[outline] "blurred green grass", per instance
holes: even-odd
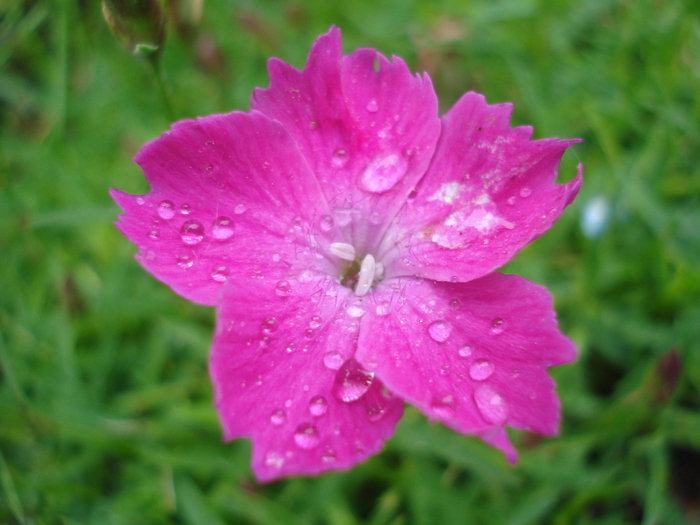
[[[149,191],[139,169],[130,160],[142,144],[165,131],[170,122],[147,64],[126,53],[106,27],[98,2],[57,0],[0,0],[0,501],[0,522],[30,524],[357,524],[700,524],[700,4],[690,1],[535,0],[247,1],[206,0],[200,21],[190,13],[197,0],[171,1],[171,22],[162,62],[177,119],[247,108],[252,87],[268,85],[265,61],[275,55],[301,68],[312,42],[333,23],[343,28],[345,51],[364,46],[404,57],[414,69],[430,72],[444,111],[466,90],[482,91],[490,102],[514,101],[513,124],[534,124],[536,136],[582,137],[586,140],[565,155],[560,177],[570,179],[579,160],[586,164],[585,184],[578,199],[549,233],[527,248],[506,268],[552,289],[563,330],[577,341],[581,353],[577,363],[554,370],[564,407],[562,435],[554,440],[523,432],[511,433],[522,456],[516,469],[479,441],[430,424],[411,408],[382,453],[349,472],[256,485],[249,470],[250,446],[244,441],[223,445],[206,369],[214,312],[187,302],[145,273],[132,258],[134,248],[111,225],[119,211],[106,192],[111,186],[134,194]],[[580,220],[596,198],[610,210],[605,225],[594,235],[583,235]]]

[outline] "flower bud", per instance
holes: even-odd
[[[165,37],[165,17],[157,0],[103,0],[102,5],[103,15],[111,30],[121,41],[124,46],[133,54],[146,57],[155,58],[160,54]]]

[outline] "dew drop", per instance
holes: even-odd
[[[141,197],[137,197],[136,200],[137,205],[142,206],[145,202],[145,200]]]
[[[375,113],[378,111],[379,107],[377,102],[376,99],[371,99],[368,103],[366,107],[367,111],[372,112],[370,113]]]
[[[270,417],[270,421],[273,425],[278,426],[282,425],[286,420],[286,414],[284,410],[280,409],[273,411]]]
[[[361,368],[358,362],[352,358],[344,363],[342,367],[337,371],[333,387],[333,392],[336,397],[345,402],[350,402],[361,398],[369,389],[372,384],[375,374]]]
[[[210,174],[214,173],[216,167],[211,164],[207,164],[204,169],[205,173]]]
[[[328,408],[328,404],[325,398],[321,394],[313,397],[310,401],[309,406],[309,411],[312,416],[317,417],[323,416],[327,412]]]
[[[312,316],[309,322],[309,327],[313,329],[316,329],[320,327],[322,323],[321,317],[316,315]]]
[[[488,379],[494,373],[495,367],[492,363],[484,359],[480,359],[471,364],[469,368],[469,374],[471,378],[476,381],[482,381]]]
[[[304,333],[304,337],[305,337],[308,339],[312,339],[314,338],[316,334],[315,330],[309,327],[310,328],[305,329]]]
[[[275,291],[276,295],[282,297],[288,296],[291,292],[291,284],[286,280],[281,280],[276,283]]]
[[[148,234],[148,237],[152,240],[158,240],[159,236],[159,232],[156,230],[150,230]]]
[[[158,205],[157,210],[158,215],[163,219],[168,220],[173,218],[175,214],[174,205],[170,200],[164,200]]]
[[[274,254],[273,254],[272,258],[273,262],[279,262],[281,259],[281,255],[278,253]]]
[[[247,209],[245,205],[241,203],[240,202],[234,209],[234,213],[237,215],[243,214],[246,210]]]
[[[361,317],[365,314],[366,310],[361,301],[354,302],[346,308],[346,312],[350,317],[357,318]]]
[[[452,331],[452,325],[448,322],[443,320],[435,321],[428,326],[428,331],[431,338],[437,342],[442,342],[446,341],[449,337]]]
[[[472,348],[467,345],[463,345],[458,351],[458,355],[461,357],[466,358],[472,355]]]
[[[456,408],[456,403],[453,394],[449,393],[442,393],[433,397],[430,407],[434,414],[441,418],[452,418],[455,416]]]
[[[481,384],[474,392],[473,396],[478,409],[484,419],[488,422],[494,424],[499,424],[503,423],[508,419],[509,409],[506,402],[490,384]]]
[[[520,191],[519,193],[522,198],[526,198],[530,196],[532,192],[532,190],[531,189],[527,187],[523,187]]]
[[[408,162],[404,157],[396,154],[388,154],[375,157],[367,166],[361,175],[359,183],[360,188],[368,192],[375,193],[382,193],[387,191],[394,187],[405,175],[408,169]]]
[[[233,235],[234,231],[234,227],[233,222],[229,217],[222,216],[215,219],[213,226],[212,233],[213,237],[219,240],[225,240],[229,238]]]
[[[454,299],[449,302],[450,309],[456,310],[460,309],[461,305],[460,301],[458,299]]]
[[[325,232],[329,232],[333,227],[334,223],[333,218],[329,216],[323,216],[320,222],[320,225],[321,229]]]
[[[505,321],[501,318],[496,318],[491,322],[490,332],[494,335],[499,335],[503,333],[506,327]]]
[[[347,164],[349,157],[347,151],[344,149],[340,148],[335,150],[332,157],[332,165],[337,168],[342,168]]]
[[[374,403],[368,405],[366,411],[367,417],[370,421],[375,422],[379,420],[383,417],[385,413],[385,409],[381,405]]]
[[[265,457],[265,466],[277,469],[280,469],[284,464],[285,460],[279,453],[273,452],[268,452]]]
[[[184,243],[188,245],[195,245],[202,241],[204,237],[204,228],[201,223],[195,220],[188,220],[183,223],[180,232],[181,237]]]
[[[218,282],[225,282],[229,275],[230,275],[230,271],[228,267],[224,265],[217,265],[212,268],[211,275],[212,279]]]
[[[514,196],[510,196],[507,200],[507,204],[511,206],[515,205],[516,201],[516,197]]]
[[[344,360],[343,356],[339,352],[331,351],[326,353],[323,357],[323,362],[326,367],[331,370],[339,370],[343,364]]]
[[[306,450],[312,450],[319,444],[320,438],[318,429],[313,425],[309,423],[303,423],[297,427],[294,436],[294,441],[299,448]]]
[[[183,215],[188,215],[191,213],[191,209],[190,205],[186,204],[182,204],[180,207],[180,213]]]
[[[391,310],[391,306],[390,303],[385,301],[380,303],[376,306],[376,311],[377,315],[382,316],[388,316]]]
[[[273,317],[268,317],[262,322],[261,326],[262,332],[266,334],[270,334],[276,332],[279,326],[279,323],[277,319]]]
[[[189,268],[193,266],[194,260],[188,255],[181,255],[176,258],[176,263],[182,268]]]
[[[331,448],[327,448],[324,452],[321,458],[323,463],[329,464],[335,462],[336,460],[336,452]]]

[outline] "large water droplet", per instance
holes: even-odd
[[[291,284],[286,280],[281,280],[276,284],[275,291],[276,295],[281,297],[288,296],[291,292]]]
[[[459,356],[465,358],[466,358],[472,355],[472,348],[467,345],[463,345],[458,351]]]
[[[329,216],[325,216],[321,218],[320,225],[321,229],[325,232],[329,232],[333,227],[334,223],[333,218]]]
[[[174,217],[175,213],[174,204],[168,200],[164,200],[158,205],[157,210],[158,215],[163,219],[168,220]]]
[[[286,420],[286,414],[284,410],[280,409],[273,411],[270,417],[270,421],[273,425],[278,426],[282,425]]]
[[[494,335],[499,335],[503,333],[506,327],[506,324],[503,318],[496,318],[491,322],[490,332]]]
[[[372,99],[367,103],[366,110],[372,113],[376,113],[378,111],[379,107],[377,102],[376,99]]]
[[[325,398],[321,394],[313,397],[310,401],[309,406],[309,411],[311,415],[315,417],[319,417],[323,415],[327,412],[328,408],[328,404]]]
[[[335,150],[332,157],[332,164],[334,167],[341,168],[347,164],[349,157],[347,151],[344,149],[340,148]]]
[[[188,245],[195,245],[202,241],[204,237],[204,228],[201,223],[195,220],[188,220],[183,223],[180,232],[181,237],[184,243]]]
[[[508,419],[509,409],[505,399],[489,384],[481,384],[475,391],[473,395],[476,404],[481,414],[487,422],[494,424],[499,424],[503,423]]]
[[[345,361],[343,357],[340,353],[334,351],[330,351],[323,356],[323,360],[324,364],[328,369],[333,370],[339,370],[342,365]]]
[[[262,322],[261,327],[263,333],[268,334],[274,333],[279,328],[279,323],[277,319],[273,317],[268,317]]]
[[[320,443],[320,437],[318,429],[313,425],[309,423],[303,423],[297,427],[294,436],[294,441],[299,448],[306,450],[314,449]]]
[[[428,326],[428,331],[431,338],[437,342],[442,342],[446,341],[449,337],[452,331],[452,325],[448,322],[443,320],[435,321]]]
[[[433,397],[430,406],[431,410],[440,418],[453,418],[456,411],[456,403],[453,394],[449,393],[442,393]]]
[[[469,368],[469,374],[472,379],[476,381],[482,381],[487,379],[494,373],[495,367],[492,363],[484,359],[480,359],[471,364]]]
[[[350,359],[339,369],[336,375],[333,387],[333,392],[336,397],[345,402],[350,402],[359,399],[369,390],[374,378],[374,373],[362,369],[357,361]]]
[[[225,282],[229,275],[230,275],[230,271],[228,267],[224,265],[217,265],[212,268],[211,275],[212,279],[218,282]]]
[[[382,193],[387,191],[394,187],[406,174],[408,167],[408,162],[404,157],[396,154],[389,154],[376,157],[368,164],[360,177],[359,186],[364,190],[373,193]]]
[[[222,216],[215,219],[213,226],[212,233],[213,237],[219,240],[225,240],[231,237],[234,232],[234,228],[233,221],[227,217]]]

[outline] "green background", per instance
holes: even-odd
[[[700,524],[700,3],[689,0],[492,0],[421,0],[171,1],[168,37],[160,60],[175,119],[248,108],[251,89],[268,85],[266,58],[275,55],[300,68],[315,38],[336,23],[343,31],[345,53],[364,46],[404,57],[414,70],[430,72],[444,112],[467,90],[482,91],[490,102],[514,102],[513,124],[534,124],[536,137],[584,138],[564,156],[560,179],[569,181],[579,160],[587,167],[582,193],[549,233],[522,251],[506,270],[550,287],[563,331],[575,340],[581,353],[576,363],[553,370],[564,406],[561,437],[552,439],[525,432],[510,433],[522,457],[516,468],[475,438],[452,433],[410,408],[383,452],[350,471],[257,485],[249,469],[250,447],[244,440],[223,445],[206,368],[214,310],[190,304],[143,271],[132,257],[135,249],[112,225],[119,211],[106,192],[111,186],[135,194],[149,191],[139,168],[130,160],[143,143],[165,132],[171,120],[147,62],[128,53],[105,24],[98,1],[0,0],[0,522],[12,524],[373,524]],[[595,203],[607,213],[602,226],[584,236],[580,220]]]

